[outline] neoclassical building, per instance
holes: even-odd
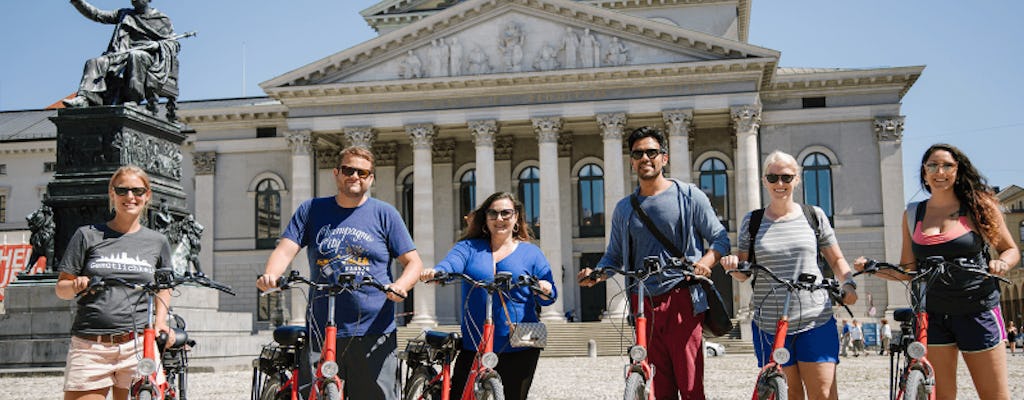
[[[212,265],[215,277],[238,288],[251,287],[293,210],[306,198],[336,194],[331,172],[340,149],[353,144],[370,147],[378,158],[372,195],[394,205],[406,220],[424,263],[429,266],[443,258],[459,236],[463,215],[496,190],[518,194],[551,266],[562,296],[542,313],[546,320],[604,321],[622,316],[621,280],[593,289],[579,289],[574,278],[581,267],[593,266],[604,252],[613,204],[636,188],[624,142],[632,128],[654,126],[668,134],[670,160],[667,174],[704,189],[733,238],[744,214],[764,203],[759,179],[762,159],[776,148],[793,154],[805,169],[798,200],[823,207],[833,223],[846,256],[898,259],[903,197],[901,100],[921,74],[924,66],[873,68],[780,68],[781,51],[749,44],[750,0],[575,1],[559,0],[387,0],[360,12],[380,36],[340,52],[325,48],[324,58],[261,83],[266,97],[183,102],[178,113],[189,130],[183,175],[195,216],[204,227],[202,265]],[[457,323],[461,311],[457,288],[419,285],[407,303],[402,320],[424,325]],[[864,315],[872,304],[881,312],[907,303],[903,287],[872,279],[861,281],[862,299],[855,311]],[[274,304],[258,300],[254,289],[219,299],[222,310],[254,312],[258,327],[272,319]],[[719,271],[714,278],[739,319],[749,315],[750,286],[737,284]],[[301,318],[303,303],[299,295],[283,303],[293,319]],[[306,270],[305,257],[297,257],[292,268]]]

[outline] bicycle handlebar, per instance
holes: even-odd
[[[208,278],[201,271],[194,274],[188,273],[177,277],[173,272],[169,271],[158,270],[154,275],[154,281],[142,284],[130,282],[124,279],[116,277],[104,277],[94,276],[90,277],[90,281],[86,288],[76,294],[75,297],[81,297],[87,293],[105,290],[112,286],[122,286],[134,290],[143,291],[151,294],[155,294],[161,290],[172,289],[183,284],[194,283],[208,288],[215,289],[234,296],[235,294],[231,287]]]
[[[363,286],[367,286],[372,287],[384,293],[391,293],[402,299],[407,297],[374,280],[372,276],[363,274],[362,278],[357,280],[358,276],[354,273],[337,273],[334,282],[322,283],[315,283],[304,277],[298,271],[292,270],[288,276],[282,276],[278,278],[276,286],[260,293],[260,297],[279,291],[291,289],[294,284],[300,283],[312,288],[333,293],[340,293],[349,290],[357,290]]]
[[[426,283],[437,283],[443,285],[448,284],[456,280],[461,280],[475,287],[484,289],[491,293],[502,291],[506,292],[519,287],[528,287],[532,293],[540,295],[546,295],[539,285],[539,281],[536,277],[529,275],[521,275],[515,279],[509,271],[500,271],[495,274],[494,280],[490,282],[481,280],[477,280],[463,273],[451,272],[437,271],[433,278],[429,279]]]
[[[825,290],[828,295],[833,301],[847,309],[852,314],[843,300],[846,294],[842,287],[836,279],[823,277],[820,283],[817,283],[817,277],[813,275],[803,275],[796,279],[782,279],[767,267],[747,261],[743,261],[738,264],[737,269],[727,272],[731,274],[742,274],[749,276],[753,274],[756,269],[763,272],[774,281],[784,286],[791,291],[796,291],[800,290],[809,291]]]
[[[869,259],[865,263],[864,270],[854,273],[854,277],[865,273],[874,274],[887,269],[911,277],[912,282],[937,274],[941,274],[951,267],[988,278],[996,279],[1008,284],[1012,283],[1008,280],[1000,276],[994,275],[988,272],[988,266],[978,264],[967,258],[957,258],[951,261],[947,260],[941,256],[930,256],[923,259],[916,260],[917,268],[913,270],[909,270],[905,269],[900,265]]]
[[[689,279],[696,279],[708,282],[713,283],[710,279],[704,276],[695,274],[693,264],[686,260],[674,257],[669,258],[667,263],[662,262],[659,256],[649,256],[644,259],[644,268],[629,271],[613,267],[595,267],[590,274],[580,279],[579,282],[590,280],[595,280],[609,272],[622,275],[626,277],[642,280],[655,274],[661,272],[673,272],[678,273]]]

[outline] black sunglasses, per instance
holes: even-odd
[[[148,189],[144,187],[113,187],[114,191],[116,195],[121,196],[126,196],[129,192],[133,193],[135,197],[140,197],[147,193]]]
[[[353,167],[345,166],[341,166],[339,169],[342,176],[350,176],[357,173],[358,178],[363,179],[367,178],[371,172],[368,170]]]
[[[635,160],[641,160],[645,154],[648,159],[652,159],[666,152],[662,149],[649,149],[641,150],[637,150],[632,150],[630,153],[631,158]]]
[[[795,177],[795,175],[786,175],[768,174],[764,176],[769,183],[777,183],[781,179],[785,183],[791,183]]]
[[[499,215],[503,219],[507,219],[515,215],[515,209],[502,209],[504,210],[486,209],[485,213],[488,219],[493,220],[497,220]]]

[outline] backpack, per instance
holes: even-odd
[[[752,211],[748,224],[749,245],[748,246],[748,262],[756,264],[756,258],[754,248],[755,239],[764,215],[765,209],[764,208]],[[802,210],[806,220],[811,226],[815,236],[815,242],[820,236],[820,222],[813,206],[805,204],[800,204]],[[816,246],[817,252],[816,259],[820,270],[823,262],[820,249]],[[756,283],[757,275],[755,274],[751,283],[752,287]]]

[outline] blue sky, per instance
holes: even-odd
[[[1024,10],[1021,2],[1004,0],[979,2],[907,0],[863,0],[838,2],[814,0],[753,0],[749,43],[782,51],[780,66],[864,68],[890,66],[928,65],[903,102],[902,113],[907,116],[903,143],[906,198],[921,199],[916,173],[922,152],[934,142],[948,142],[963,149],[994,186],[1024,185],[1024,165],[1021,160],[1024,102],[1018,93],[1024,88],[1024,79],[1016,69],[1022,64],[1024,25],[1018,21]],[[183,100],[264,95],[257,84],[376,36],[357,12],[378,2],[374,0],[294,0],[286,2],[265,0],[155,0],[152,5],[170,15],[178,32],[198,31],[200,36],[182,40],[180,80]],[[2,0],[0,10],[0,111],[43,108],[76,90],[84,60],[103,52],[112,28],[85,19],[65,0]],[[129,0],[92,0],[92,4],[105,10],[130,6]]]

